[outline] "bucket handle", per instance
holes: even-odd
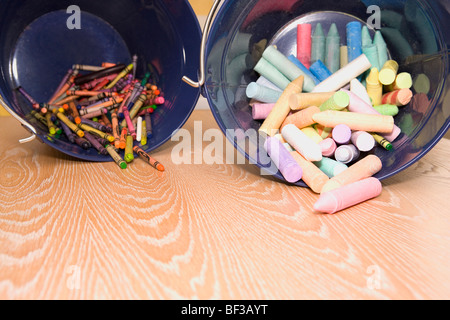
[[[199,88],[203,86],[206,82],[205,57],[206,45],[214,16],[220,4],[221,0],[215,0],[209,13],[206,21],[204,29],[201,43],[200,54],[200,64],[199,77],[198,82],[194,81],[189,78],[185,76],[181,79],[186,83],[191,86],[195,88]]]
[[[31,142],[36,139],[37,135],[37,131],[36,130],[33,126],[23,119],[16,113],[6,104],[1,96],[0,97],[0,105],[8,112],[17,120],[22,124],[22,126],[26,128],[33,135],[28,138],[22,139],[18,141],[22,144],[26,143]]]

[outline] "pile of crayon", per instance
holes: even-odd
[[[51,98],[47,103],[39,103],[22,87],[16,88],[33,107],[31,114],[48,129],[48,135],[53,138],[64,138],[84,149],[95,148],[99,154],[113,159],[124,170],[135,159],[135,154],[146,161],[159,171],[164,171],[164,166],[147,154],[143,148],[153,136],[151,116],[158,107],[164,104],[165,100],[157,86],[149,82],[151,74],[147,73],[142,80],[136,78],[136,72],[137,56],[130,65],[105,63],[100,66],[74,65],[67,73]]]
[[[333,213],[378,196],[381,192],[381,182],[372,177],[382,169],[382,161],[371,153],[376,148],[384,148],[386,153],[393,150],[392,142],[400,136],[402,130],[395,125],[394,116],[398,114],[399,108],[409,104],[413,96],[411,74],[399,72],[399,65],[395,60],[390,60],[386,44],[381,33],[377,31],[373,40],[367,27],[356,21],[346,25],[346,45],[342,45],[336,24],[332,24],[327,37],[320,23],[316,25],[314,33],[310,24],[298,24],[297,55],[287,57],[274,46],[266,48],[254,69],[261,76],[257,81],[249,84],[246,92],[250,102],[254,120],[261,120],[260,133],[266,137],[265,149],[287,182],[294,183],[303,180],[314,192],[322,195],[314,208],[320,212]]]

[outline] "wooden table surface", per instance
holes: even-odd
[[[450,140],[443,139],[427,156],[407,170],[384,182],[384,191],[380,197],[335,215],[314,214],[312,207],[318,197],[308,189],[290,186],[260,176],[253,165],[174,165],[171,160],[171,151],[177,142],[169,142],[152,155],[167,167],[165,174],[160,174],[141,161],[136,161],[124,172],[113,163],[88,163],[71,158],[37,141],[24,145],[19,145],[18,140],[29,135],[13,118],[2,118],[0,129],[0,282],[0,299],[251,299],[276,300],[311,299],[450,299],[450,209],[449,193],[450,165]],[[195,111],[184,128],[193,131],[195,121],[203,121],[203,129],[218,128],[210,111]]]

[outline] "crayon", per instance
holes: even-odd
[[[252,118],[255,120],[265,120],[268,116],[274,107],[276,105],[273,103],[271,104],[257,103],[252,106]]]
[[[143,146],[146,146],[148,142],[147,129],[146,121],[144,119],[142,123],[142,128],[141,143],[139,143]]]
[[[107,151],[101,144],[93,135],[88,132],[85,132],[84,138],[91,143],[91,147],[93,147],[102,155],[107,155],[108,153]]]
[[[51,135],[56,135],[57,133],[57,128],[55,124],[52,120],[52,115],[51,113],[47,113],[45,116],[47,123],[48,130]]]
[[[321,161],[315,162],[314,163],[316,166],[330,178],[332,178],[345,171],[348,169],[348,166],[345,164],[332,159],[327,157],[323,157]]]
[[[311,54],[311,64],[312,64],[319,60],[324,61],[325,61],[326,47],[326,40],[324,32],[321,23],[318,23],[316,26],[312,35]]]
[[[126,143],[124,159],[127,163],[131,163],[134,159],[133,150],[133,138],[131,135],[127,135],[126,139]]]
[[[303,175],[303,171],[297,162],[290,153],[277,138],[272,137],[268,136],[265,142],[264,147],[273,162],[287,182],[294,183],[300,181]]]
[[[297,111],[287,116],[281,127],[282,130],[287,124],[294,124],[296,127],[301,129],[312,125],[316,123],[314,121],[312,118],[313,114],[319,113],[321,112],[319,108],[314,106],[303,110]]]
[[[69,102],[68,104],[70,112],[71,112],[74,119],[75,124],[77,124],[81,123],[81,118],[79,113],[77,107],[74,102]]]
[[[146,126],[147,137],[149,138],[153,137],[152,122],[152,118],[150,114],[148,113],[143,117],[145,118]]]
[[[366,80],[367,92],[372,101],[372,105],[380,105],[382,101],[383,91],[383,86],[381,82],[380,84],[379,77],[379,73],[377,69],[376,68],[372,68],[369,75]]]
[[[72,69],[82,71],[89,71],[94,72],[99,71],[105,69],[104,67],[95,66],[85,65],[74,64],[72,67]]]
[[[48,102],[49,105],[51,105],[67,91],[73,84],[76,78],[76,73],[75,71],[72,75],[63,86],[60,90],[61,91],[57,92],[55,96],[51,98]]]
[[[105,148],[115,162],[121,169],[125,169],[127,168],[127,164],[121,157],[114,148],[113,146],[109,145],[108,144]]]
[[[95,129],[99,130],[106,133],[111,133],[112,131],[105,125],[101,123],[97,122],[87,119],[82,119],[81,123],[84,124],[88,125]]]
[[[346,145],[342,145],[337,148],[335,152],[335,159],[339,162],[346,164],[348,164],[357,160],[360,156],[360,152],[354,145],[350,144]]]
[[[346,185],[371,177],[380,172],[383,166],[380,158],[374,155],[369,155],[350,166],[348,169],[337,175],[328,181],[322,190],[322,194],[339,188]]]
[[[323,93],[304,93],[292,94],[289,98],[289,103],[291,110],[295,111],[305,109],[312,106],[320,106],[328,100],[333,97],[336,92],[325,92]]]
[[[313,120],[326,127],[331,127],[333,128],[340,124],[345,124],[355,131],[362,131],[382,133],[392,133],[394,129],[394,121],[393,117],[378,115],[380,114],[366,114],[350,112],[330,111],[326,111],[313,115]]]
[[[292,124],[287,124],[283,129],[281,133],[284,139],[296,150],[309,161],[313,162],[322,160],[322,154],[321,147],[298,128]]]
[[[79,137],[63,122],[61,122],[60,125],[62,128],[64,133],[68,139],[72,144],[73,144],[77,143],[75,141],[76,137]]]
[[[253,82],[248,85],[246,90],[246,94],[249,99],[254,99],[263,103],[276,103],[281,96],[282,92],[274,90],[264,86],[262,86],[256,83],[257,82]]]
[[[123,71],[119,73],[115,79],[105,87],[106,89],[110,89],[114,87],[119,81],[121,79],[127,75],[132,69],[133,71],[134,66],[133,64],[129,64]]]
[[[347,144],[350,142],[352,135],[352,131],[348,126],[344,124],[341,124],[337,126],[332,130],[332,137],[335,142],[340,145]]]
[[[277,133],[290,111],[291,111],[288,100],[291,95],[296,93],[300,93],[302,90],[304,78],[305,77],[301,76],[299,78],[290,83],[286,89],[283,92],[280,98],[276,103],[274,107],[269,115],[260,127],[259,132],[272,136]]]
[[[27,93],[23,87],[19,86],[16,90],[18,90],[25,98],[33,107],[35,110],[39,110],[40,108],[39,104],[28,92]]]
[[[351,137],[351,141],[352,143],[359,151],[364,152],[368,152],[374,149],[375,147],[376,142],[374,138],[371,134],[364,131],[356,131],[352,133]]]
[[[332,74],[340,69],[340,36],[337,27],[335,23],[333,23],[330,28],[330,29],[326,38],[326,50],[325,65]]]
[[[80,128],[80,129],[86,131],[99,137],[107,140],[112,143],[112,142],[116,141],[115,140],[114,136],[96,129],[88,125],[82,123],[77,126]]]
[[[311,92],[315,87],[315,83],[311,77],[310,77],[299,68],[277,49],[273,46],[269,46],[263,53],[263,57],[274,66],[291,81],[294,81],[303,75],[303,91],[307,92]]]
[[[75,143],[82,148],[86,150],[90,149],[92,146],[90,142],[84,138],[78,137],[80,136],[75,135]]]
[[[56,115],[64,124],[76,134],[80,137],[83,138],[85,134],[76,124],[71,121],[62,113],[58,112]]]
[[[112,128],[112,132],[115,139],[114,143],[116,149],[120,149],[120,129],[118,119],[116,112],[112,112],[111,116]]]
[[[141,148],[138,146],[134,146],[133,150],[138,156],[149,164],[154,168],[161,172],[163,172],[165,171],[165,167],[159,162],[154,159],[147,153]]]
[[[308,70],[310,66],[311,56],[312,38],[311,40],[312,32],[312,28],[311,24],[299,24],[297,27],[297,58]]]
[[[323,157],[333,157],[336,149],[337,149],[337,145],[335,141],[331,138],[328,138],[319,143],[319,144],[322,150],[322,153]]]
[[[357,21],[353,21],[353,22],[348,23],[346,28],[347,34],[348,59],[350,63],[362,54],[362,27],[361,23]]]
[[[321,82],[325,80],[332,75],[332,73],[321,60],[317,60],[316,62],[312,64],[310,68],[310,72]]]
[[[277,87],[283,90],[289,85],[290,81],[287,77],[282,74],[278,69],[265,59],[261,58],[254,68],[255,71],[272,83]]]
[[[73,74],[74,70],[73,69],[69,69],[65,75],[62,79],[60,83],[54,93],[50,99],[51,100],[56,99],[57,97],[56,95],[60,92],[64,85],[70,78]]]
[[[334,214],[338,212],[377,197],[381,194],[382,190],[381,182],[375,178],[368,178],[329,192],[323,194],[315,204],[313,209],[318,212],[322,212],[330,214]]]
[[[412,99],[413,95],[412,91],[409,89],[400,89],[402,90],[397,90],[386,94],[382,96],[382,100],[380,104],[390,104],[395,105],[399,107],[404,106],[410,103]]]
[[[370,62],[364,54],[363,54],[336,72],[331,76],[324,81],[319,84],[314,88],[312,92],[329,92],[336,91],[340,89],[346,85],[352,80],[367,71],[371,66]]]
[[[119,148],[117,149],[122,149],[123,151],[126,147],[126,141],[128,134],[128,130],[125,126],[121,131],[119,143]]]
[[[113,67],[104,69],[96,72],[93,72],[89,74],[83,76],[77,77],[73,82],[77,85],[82,85],[97,79],[103,78],[122,71],[126,68],[126,66],[122,64],[120,64]]]
[[[379,74],[379,82],[386,86],[393,84],[397,76],[399,68],[399,66],[397,62],[393,60],[388,60],[384,65],[380,71]]]
[[[137,123],[136,128],[137,126],[136,135],[136,141],[141,142],[142,136],[142,131],[143,119],[140,115],[137,119]]]
[[[326,101],[320,106],[320,110],[323,111],[331,110],[340,111],[344,109],[349,106],[350,100],[349,96],[346,92],[342,91],[337,91],[331,98]]]
[[[377,134],[373,133],[370,134],[374,137],[375,141],[385,149],[388,151],[390,151],[393,149],[393,145],[386,139],[383,137]]]
[[[126,125],[128,129],[128,131],[135,139],[136,135],[135,127],[130,116],[130,114],[127,107],[125,105],[123,109],[123,114],[125,118]],[[123,124],[122,127],[125,127]]]
[[[313,192],[320,194],[323,187],[329,179],[327,175],[321,171],[318,167],[311,162],[307,160],[300,154],[296,151],[292,151],[291,154],[295,160],[300,166],[302,168],[303,172],[302,180],[310,187]]]

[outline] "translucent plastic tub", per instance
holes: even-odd
[[[252,70],[267,45],[274,44],[285,55],[296,54],[296,24],[301,23],[322,24],[327,31],[333,21],[340,26],[341,42],[345,45],[345,24],[350,21],[357,20],[364,24],[369,23],[373,24],[373,5],[378,6],[381,14],[381,31],[387,43],[391,58],[399,62],[400,70],[411,73],[414,79],[428,79],[430,87],[415,81],[414,98],[410,105],[402,108],[399,115],[395,117],[396,123],[403,131],[402,135],[393,143],[395,150],[390,152],[380,148],[375,149],[375,154],[381,158],[384,168],[375,176],[381,180],[388,178],[407,168],[424,156],[446,133],[450,124],[450,84],[449,80],[450,6],[448,1],[393,0],[389,1],[334,1],[312,0],[290,1],[262,0],[232,0],[223,2],[211,26],[206,47],[205,85],[204,89],[213,114],[224,134],[234,129],[235,134],[228,134],[228,138],[243,155],[252,163],[263,169],[270,166],[260,138],[252,133],[259,129],[261,122],[253,120],[245,89],[250,82],[255,81],[259,75]],[[271,171],[278,179],[284,180],[280,173]],[[298,186],[306,186],[301,180]]]

